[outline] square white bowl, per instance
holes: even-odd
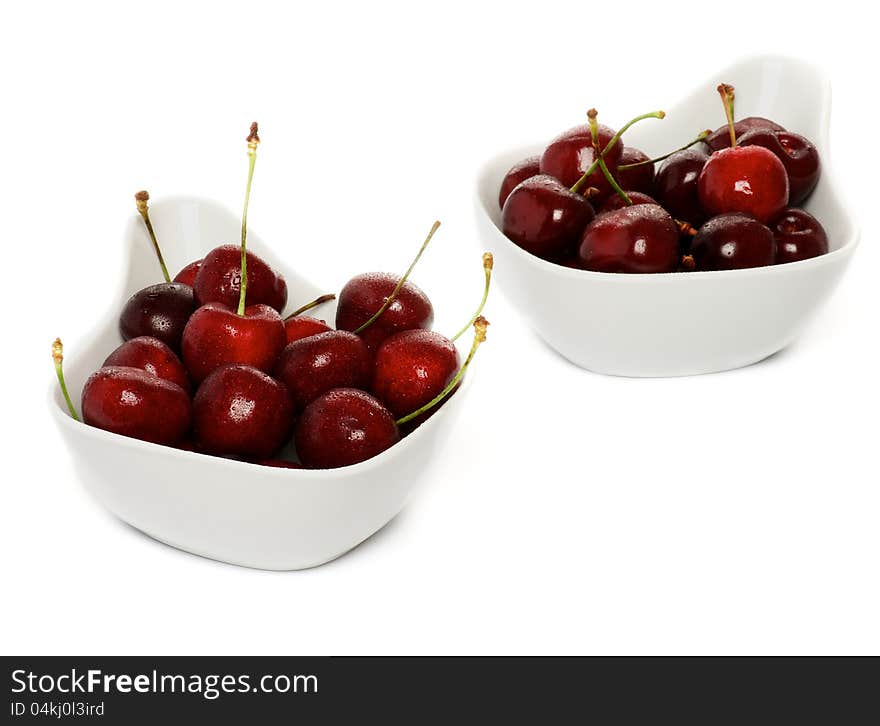
[[[344,554],[388,523],[402,508],[417,482],[428,477],[436,452],[448,434],[469,384],[469,374],[453,397],[425,423],[394,446],[366,462],[338,469],[314,471],[273,468],[170,448],[110,433],[71,419],[56,383],[50,390],[50,409],[70,450],[76,470],[87,489],[113,514],[151,537],[192,553],[233,564],[269,570],[295,570],[319,565]],[[161,280],[159,269],[140,217],[133,214],[125,232],[126,261],[119,277],[124,281],[106,315],[85,344],[65,358],[65,375],[76,407],[85,380],[122,341],[118,329],[118,316],[126,299],[137,290]],[[151,204],[151,219],[170,256],[179,260],[175,268],[201,257],[216,246],[240,238],[240,218],[222,206],[205,199],[178,197]],[[286,277],[292,307],[326,292],[286,266],[250,231],[247,245]],[[335,316],[335,303],[323,306],[315,313],[332,321]]]
[[[829,163],[830,84],[815,67],[798,60],[773,56],[746,59],[713,75],[680,102],[667,109],[666,120],[640,123],[626,133],[623,141],[655,157],[692,138],[700,129],[720,127],[725,119],[716,87],[722,81],[736,86],[736,118],[758,115],[768,117],[815,142],[823,164],[822,177],[804,208],[817,217],[829,234],[829,254],[795,263],[742,270],[657,274],[612,274],[571,269],[547,262],[519,248],[502,234],[498,192],[507,170],[518,160],[544,151],[538,144],[497,154],[481,168],[477,182],[477,216],[481,245],[495,253],[497,282],[521,315],[551,347],[578,366],[604,374],[640,377],[679,376],[724,371],[758,362],[790,344],[840,280],[858,242],[858,231],[839,194]],[[572,125],[561,120],[560,128]]]

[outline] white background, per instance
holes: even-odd
[[[308,4],[306,9],[262,3],[23,3],[3,5],[1,195],[6,314],[2,330],[2,649],[10,653],[878,653],[880,620],[877,434],[878,388],[877,111],[877,48],[857,3],[836,2],[830,10],[763,3],[506,2]],[[826,67],[835,87],[834,163],[864,229],[861,249],[835,297],[795,346],[759,365],[726,374],[671,380],[611,379],[578,370],[555,355],[519,322],[497,289],[486,313],[493,323],[460,425],[426,487],[391,525],[355,551],[326,566],[299,573],[256,572],[212,562],[155,543],[108,515],[82,491],[46,411],[45,391],[52,378],[49,342],[61,334],[71,355],[115,292],[121,232],[136,190],[207,195],[238,209],[246,171],[243,138],[251,119],[260,119],[263,137],[249,221],[292,262],[333,290],[358,271],[403,268],[435,217],[445,223],[415,278],[436,303],[438,329],[448,332],[465,320],[480,292],[479,250],[472,218],[473,178],[482,159],[510,145],[550,138],[595,105],[610,124],[674,102],[690,85],[742,55],[763,50],[799,54]]]

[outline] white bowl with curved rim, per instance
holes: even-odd
[[[71,419],[57,385],[53,383],[49,399],[51,412],[66,442],[80,479],[95,498],[116,516],[156,539],[192,553],[233,564],[271,570],[295,570],[319,565],[344,554],[384,526],[399,513],[417,483],[428,476],[435,454],[448,434],[469,384],[469,374],[453,397],[432,417],[393,447],[366,462],[334,470],[298,470],[267,467],[170,448],[110,433]],[[74,402],[79,409],[79,394],[86,379],[121,342],[117,317],[129,295],[157,280],[159,269],[139,216],[133,215],[125,234],[127,257],[121,277],[125,281],[109,307],[109,313],[82,347],[67,351],[65,375]],[[175,269],[201,257],[218,244],[236,240],[240,233],[240,218],[220,205],[203,199],[181,197],[162,200],[151,205],[151,218],[168,256],[178,259]],[[251,231],[247,245],[286,277],[291,308],[327,292],[288,268]],[[314,311],[317,316],[333,321],[335,310],[333,302]]]
[[[504,293],[542,339],[576,365],[599,373],[639,377],[679,376],[722,371],[752,364],[769,356],[791,343],[838,283],[858,243],[858,229],[844,203],[829,165],[830,84],[820,71],[805,62],[782,57],[771,56],[746,59],[712,75],[679,103],[667,109],[666,120],[639,123],[626,133],[624,141],[655,157],[692,138],[701,129],[723,125],[723,109],[715,87],[722,81],[736,86],[736,117],[765,116],[814,141],[822,159],[823,169],[819,184],[804,207],[821,221],[828,234],[830,251],[823,256],[788,264],[742,270],[655,274],[612,274],[570,269],[540,259],[519,248],[502,234],[498,193],[505,172],[519,159],[541,153],[543,147],[535,145],[500,153],[483,166],[477,180],[477,217],[482,245],[496,256],[495,276]]]

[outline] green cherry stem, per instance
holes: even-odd
[[[638,162],[619,166],[617,170],[625,170],[637,168],[662,161],[674,154],[687,149],[705,140],[711,134],[711,130],[705,130],[689,143],[679,148],[657,157]]]
[[[494,260],[491,252],[485,252],[482,257],[485,276],[485,282],[483,294],[481,301],[476,311],[464,327],[451,338],[453,342],[470,329],[482,312],[487,300],[490,288],[490,284]]]
[[[289,320],[322,304],[330,301],[336,299],[336,294],[324,294],[297,309],[286,317],[285,321]]]
[[[717,88],[717,90],[721,97],[724,107],[730,134],[731,148],[735,148],[737,143],[734,121],[734,101],[735,95],[733,86],[722,82]]]
[[[240,296],[237,313],[240,316],[244,316],[246,307],[247,270],[246,246],[247,226],[247,216],[253,176],[255,166],[257,146],[260,142],[257,122],[252,122],[250,129],[250,133],[247,138],[248,156],[249,166],[242,217],[241,236],[241,271]]]
[[[588,110],[588,117],[593,146],[597,156],[597,161],[602,172],[608,182],[614,191],[625,201],[628,206],[632,206],[632,201],[619,185],[610,172],[606,164],[603,157],[599,152],[598,124],[596,120],[597,114],[596,108]]]
[[[171,282],[171,280],[149,216],[148,202],[150,197],[148,192],[144,190],[136,193],[135,198],[137,209],[143,220],[153,245],[166,282]]]
[[[369,319],[353,331],[356,335],[362,332],[371,325],[384,313],[397,297],[400,291],[414,268],[422,256],[428,245],[441,223],[439,221],[435,221],[430,230],[420,249],[407,270],[400,279],[390,295],[386,299],[383,304]]]
[[[61,390],[72,418],[78,421],[80,420],[77,414],[69,394],[65,381],[63,373],[63,346],[60,338],[56,338],[52,345],[52,355],[56,373]]]
[[[432,408],[443,400],[454,390],[461,380],[474,357],[478,348],[486,339],[486,331],[489,323],[484,317],[480,316],[474,322],[474,339],[467,358],[456,374],[443,390],[433,399],[415,411],[397,420],[396,424],[400,426],[419,416]]]
[[[597,154],[597,158],[578,180],[569,190],[576,193],[583,187],[587,179],[599,166],[599,161],[604,158],[611,149],[618,143],[624,132],[638,122],[650,118],[654,118],[661,119],[665,118],[665,112],[661,110],[640,115],[632,119],[628,122],[619,130],[614,135],[609,141],[601,154]]]

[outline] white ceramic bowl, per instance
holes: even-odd
[[[272,570],[302,569],[325,563],[350,550],[389,522],[401,509],[417,482],[428,474],[438,448],[449,431],[469,384],[468,375],[457,393],[434,416],[398,444],[366,462],[335,470],[313,471],[272,468],[178,450],[109,433],[72,420],[55,383],[50,392],[50,408],[71,453],[75,467],[87,489],[114,515],[158,540],[196,554],[234,564]],[[134,214],[127,228],[125,240],[128,256],[121,278],[125,280],[114,300],[109,301],[109,313],[84,346],[67,352],[64,371],[74,401],[79,411],[79,394],[86,379],[121,342],[117,326],[122,305],[133,292],[162,279],[140,217]],[[240,218],[213,202],[191,198],[175,198],[151,204],[151,218],[174,270],[222,243],[234,241],[240,236]],[[254,234],[249,232],[249,247],[285,275],[291,308],[326,292],[284,265]],[[314,312],[332,321],[336,310],[330,303]]]
[[[514,149],[494,157],[479,171],[477,213],[482,245],[496,256],[495,276],[504,293],[542,339],[576,365],[605,374],[643,377],[688,375],[721,371],[755,363],[790,344],[840,279],[857,244],[859,234],[837,188],[829,163],[830,84],[812,65],[780,56],[747,59],[714,74],[679,103],[666,109],[666,120],[638,123],[623,139],[654,157],[690,140],[699,130],[723,125],[723,109],[715,87],[722,81],[735,85],[737,118],[755,115],[770,117],[787,128],[810,138],[817,146],[824,164],[821,180],[805,207],[821,221],[829,236],[830,252],[820,257],[785,265],[730,271],[637,275],[599,273],[570,269],[541,260],[514,245],[500,231],[499,187],[507,170],[519,159],[542,152],[542,145]],[[559,129],[571,125],[561,120]]]

